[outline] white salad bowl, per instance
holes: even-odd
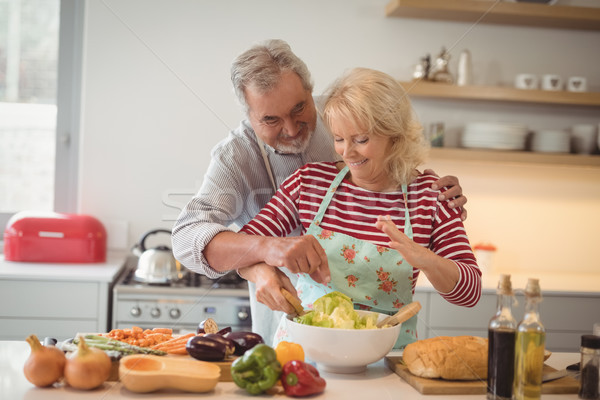
[[[328,328],[301,324],[293,321],[293,317],[288,316],[286,323],[290,341],[300,344],[303,348],[307,359],[316,363],[319,370],[336,373],[358,373],[366,370],[367,365],[379,361],[393,349],[401,329],[401,324],[390,327],[370,329],[350,329]],[[378,316],[378,322],[389,316],[377,312]],[[361,310],[356,311],[360,316],[374,312]]]

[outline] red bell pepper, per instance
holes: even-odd
[[[314,366],[299,360],[293,360],[286,363],[283,367],[281,379],[281,382],[285,391],[286,395],[294,397],[302,397],[323,392],[326,386],[326,382],[320,375],[318,371]]]

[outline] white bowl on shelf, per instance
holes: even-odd
[[[568,153],[570,150],[570,136],[568,131],[564,130],[556,130],[546,129],[534,132],[531,144],[531,148],[533,152],[554,153]]]
[[[464,148],[478,148],[504,150],[524,150],[526,145],[526,141],[528,130],[526,126],[521,124],[492,123],[487,122],[476,122],[466,124],[463,133],[461,143]]]

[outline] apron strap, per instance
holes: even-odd
[[[328,189],[326,194],[321,204],[313,222],[314,224],[319,225],[322,219],[324,214],[327,209],[332,198],[339,185],[346,175],[349,170],[349,166],[345,166],[342,170],[340,170]]]

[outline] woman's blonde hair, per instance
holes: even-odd
[[[333,83],[325,93],[326,98],[322,114],[324,122],[330,130],[335,119],[342,118],[352,122],[356,129],[370,135],[376,135],[390,138],[392,144],[387,154],[388,173],[397,184],[409,184],[417,174],[416,168],[425,161],[429,149],[423,137],[421,124],[416,120],[409,98],[402,86],[394,78],[382,72],[365,68],[356,68],[349,71]]]

